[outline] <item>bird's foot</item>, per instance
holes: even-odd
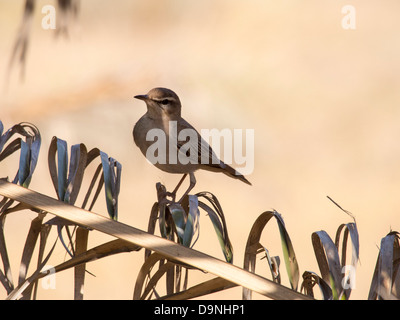
[[[166,195],[166,197],[170,197],[172,199],[170,200],[166,198],[166,200],[170,203],[175,203],[176,195],[176,193],[174,192],[168,192],[167,190]]]

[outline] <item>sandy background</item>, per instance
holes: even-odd
[[[296,251],[301,274],[307,270],[319,273],[311,242],[312,231],[325,230],[333,237],[339,224],[352,220],[326,199],[327,194],[356,216],[360,236],[361,258],[351,299],[367,298],[381,238],[391,230],[399,230],[400,137],[400,81],[399,2],[395,0],[382,3],[375,1],[221,1],[170,1],[82,0],[79,17],[70,31],[69,39],[54,37],[54,31],[41,29],[42,6],[53,1],[38,1],[32,28],[24,82],[19,81],[19,67],[14,68],[6,85],[6,71],[13,43],[22,14],[23,1],[1,0],[0,5],[0,117],[6,129],[21,121],[33,122],[42,134],[41,156],[31,186],[35,190],[55,197],[47,167],[47,152],[52,136],[58,136],[71,144],[84,143],[89,149],[97,147],[120,161],[123,167],[118,220],[145,230],[151,207],[156,198],[155,183],[159,180],[172,190],[180,177],[164,173],[149,165],[133,143],[131,133],[134,124],[145,111],[143,102],[132,99],[133,95],[146,93],[152,87],[163,86],[173,89],[180,97],[183,104],[183,116],[197,128],[255,129],[255,170],[248,178],[254,185],[250,187],[220,174],[198,172],[195,191],[209,191],[215,194],[223,206],[235,252],[234,264],[242,266],[245,243],[252,224],[263,211],[274,208],[282,214]],[[87,269],[97,277],[87,276],[85,299],[131,299],[137,273],[143,261],[143,252],[115,256],[90,264]],[[33,214],[21,213],[7,219],[6,233],[16,281],[22,246]],[[56,289],[40,289],[38,297],[42,299],[71,299],[73,295],[73,273],[69,271],[57,275]],[[209,219],[203,214],[200,239],[194,248],[223,259]],[[273,220],[262,240],[272,255],[281,255],[280,242],[276,224]],[[341,25],[343,5],[352,4],[356,10],[356,30],[344,30]],[[242,298],[239,288],[208,296],[212,299]],[[50,263],[57,264],[65,259],[64,249],[59,245]],[[110,239],[92,231],[89,246]],[[14,175],[15,167],[2,163],[1,176]],[[107,214],[102,198],[93,210],[99,213]],[[267,276],[265,261],[258,261],[258,272]],[[193,274],[192,284],[212,276]]]

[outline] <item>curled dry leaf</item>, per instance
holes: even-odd
[[[3,133],[4,129],[3,123],[0,120],[0,161],[2,161],[20,149],[19,165],[17,172],[12,182],[27,188],[30,183],[37,164],[41,143],[41,138],[39,130],[32,124],[23,122],[15,125]],[[21,202],[12,207],[14,200],[4,197],[0,202],[0,256],[3,262],[4,272],[0,270],[0,280],[8,294],[14,290],[11,268],[4,233],[5,224],[7,215],[18,211],[32,208]],[[19,274],[19,283],[24,279],[31,259],[36,241],[42,226],[42,220],[44,215],[37,210],[39,213],[38,217],[33,220],[25,244]]]
[[[400,299],[400,254],[399,237],[400,233],[396,232],[391,232],[382,238],[379,253],[370,288],[368,299],[373,300],[382,299],[387,300]]]
[[[244,269],[255,273],[256,257],[260,248],[265,248],[265,246],[261,245],[260,240],[263,230],[271,218],[274,217],[277,222],[280,234],[284,260],[292,289],[297,290],[299,278],[299,268],[293,246],[284,224],[282,216],[275,210],[273,211],[267,211],[261,214],[254,223],[248,237],[244,260]],[[243,299],[251,299],[251,291],[243,287]],[[275,269],[270,272],[280,272]]]

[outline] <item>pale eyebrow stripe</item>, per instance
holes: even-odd
[[[156,102],[160,102],[164,100],[173,101],[175,101],[175,99],[171,97],[166,97],[168,98],[163,98],[159,99],[153,98],[151,100]]]

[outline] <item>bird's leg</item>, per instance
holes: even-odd
[[[172,193],[176,195],[176,193],[185,179],[187,175],[187,173],[185,173],[177,185]]]
[[[182,203],[181,202],[186,195],[193,189],[196,183],[196,181],[195,176],[193,172],[191,172],[189,173],[190,179],[190,183],[188,188],[182,196],[180,200],[179,199],[178,203]]]
[[[176,194],[178,190],[182,184],[185,179],[187,175],[188,174],[184,174],[183,176],[171,194],[171,192],[168,192],[167,195],[171,197],[173,202],[175,202]]]

